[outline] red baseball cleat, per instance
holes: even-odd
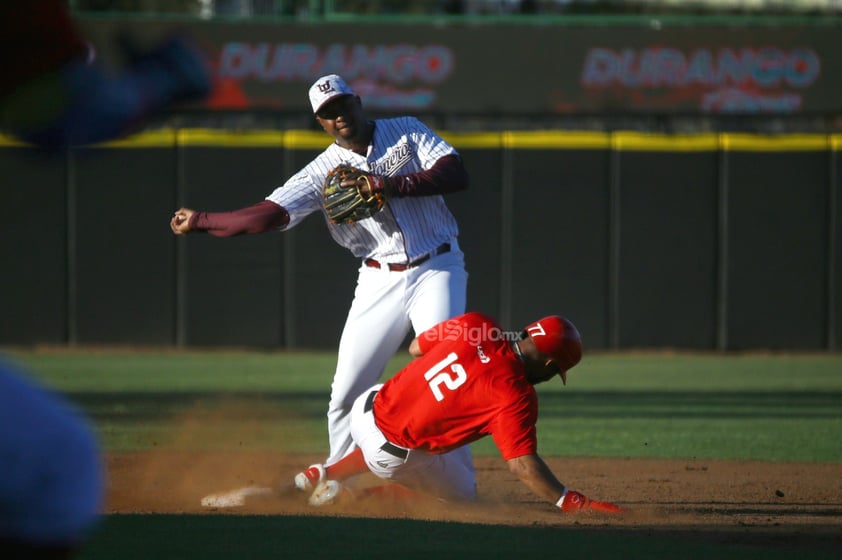
[[[322,482],[326,480],[326,472],[324,466],[321,464],[313,464],[305,470],[295,475],[294,480],[295,487],[302,491],[311,491],[315,488]]]

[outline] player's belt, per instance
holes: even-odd
[[[373,407],[373,402],[375,397],[377,393],[378,392],[374,390],[369,393],[369,394],[364,405],[364,412],[367,413],[371,411]]]
[[[424,255],[413,261],[406,263],[381,263],[373,258],[369,258],[364,261],[364,264],[369,267],[376,268],[383,268],[384,265],[391,271],[399,272],[414,268],[422,264],[431,258],[448,252],[452,249],[450,243],[444,243],[432,251]]]
[[[408,451],[393,444],[387,441],[379,448],[382,450],[404,460],[408,457]],[[368,396],[364,405],[364,412],[367,413],[372,411],[373,407],[373,402],[377,391],[371,391]]]

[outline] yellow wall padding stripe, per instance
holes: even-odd
[[[26,144],[12,136],[7,135],[0,133],[0,147],[22,147],[26,146]]]
[[[461,132],[450,132],[440,131],[439,133],[445,140],[456,148],[477,149],[486,149],[491,148],[498,149],[503,146],[503,133],[473,132],[469,133]]]
[[[179,133],[179,144],[183,146],[236,147],[273,147],[295,149],[314,149],[323,150],[331,143],[331,139],[323,132],[304,130],[257,130],[231,131],[207,129],[181,129]]]
[[[172,147],[176,145],[176,137],[177,131],[173,129],[162,129],[141,132],[121,139],[93,145],[90,147],[103,148],[139,148]],[[0,134],[0,146],[23,147],[30,145],[12,136]]]
[[[503,133],[505,140],[504,145],[509,148],[516,149],[608,149],[611,145],[610,134],[602,132],[578,131],[514,131]]]
[[[332,142],[331,138],[325,133],[320,131],[296,130],[290,130],[285,133],[284,147],[291,149],[312,149],[323,150],[327,148]]]
[[[161,129],[142,132],[117,140],[96,144],[97,148],[144,148],[167,147],[174,147],[176,143],[178,130],[173,129]]]
[[[675,152],[716,151],[719,147],[720,139],[718,135],[710,133],[698,134],[650,134],[626,131],[612,133],[611,138],[612,146],[615,150],[640,151]]]
[[[827,135],[792,134],[780,135],[734,134],[722,134],[722,149],[729,151],[754,151],[759,152],[778,151],[782,152],[803,151],[825,151],[831,146],[830,139]]]
[[[271,147],[282,148],[284,144],[284,131],[254,130],[232,131],[208,129],[179,129],[178,134],[178,144],[182,146],[225,147]]]
[[[489,132],[453,132],[441,131],[441,135],[458,149],[611,149],[623,151],[684,152],[721,150],[744,152],[842,151],[842,134],[794,134],[768,135],[732,133],[668,134],[653,134],[630,131],[603,132],[581,131],[511,131]],[[203,129],[161,129],[146,131],[122,139],[95,145],[102,148],[169,148],[178,145],[187,147],[198,146],[239,148],[264,147],[306,150],[324,150],[332,141],[323,131],[307,130],[246,130],[242,131]],[[0,147],[25,147],[25,143],[12,136],[0,133]]]

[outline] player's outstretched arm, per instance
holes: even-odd
[[[170,226],[174,234],[180,235],[195,231],[205,232],[218,237],[227,237],[244,234],[255,234],[275,230],[289,224],[289,213],[281,206],[266,199],[252,206],[230,212],[213,213],[196,211],[186,208],[182,208],[176,211],[171,219]]]
[[[509,470],[537,495],[548,502],[555,503],[564,492],[566,488],[555,476],[538,454],[531,454],[514,458],[507,461]]]
[[[507,461],[510,471],[514,474],[537,495],[547,501],[554,504],[565,512],[572,513],[585,510],[598,511],[606,513],[622,513],[623,509],[613,503],[595,501],[590,499],[578,492],[567,489],[555,476],[543,460],[536,453],[514,458]]]

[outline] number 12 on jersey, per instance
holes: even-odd
[[[442,384],[451,391],[456,389],[466,381],[467,375],[464,367],[460,364],[456,363],[458,356],[455,352],[451,352],[445,359],[436,364],[426,372],[424,376],[437,401],[440,402],[445,398],[441,388]]]

